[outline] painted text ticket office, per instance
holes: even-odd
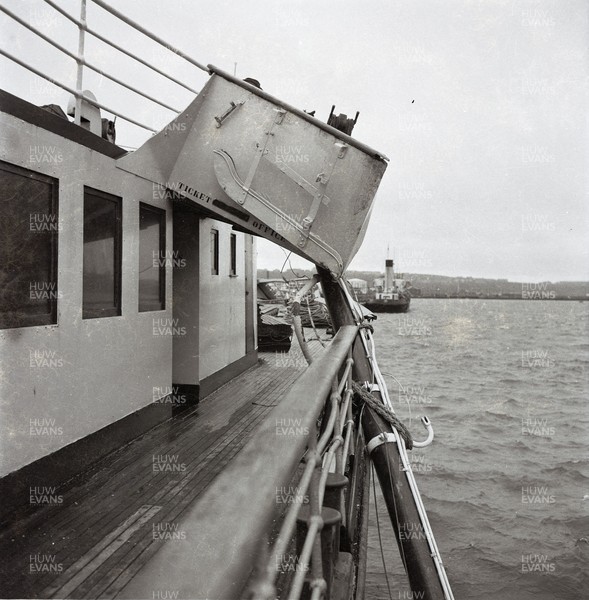
[[[25,502],[29,489],[48,468],[61,480],[169,416],[174,406],[189,405],[256,362],[254,261],[255,251],[253,237],[233,230],[231,225],[214,220],[155,184],[116,168],[115,161],[125,151],[56,116],[3,92],[0,98],[0,191],[0,305],[0,406],[2,425],[0,487]]]

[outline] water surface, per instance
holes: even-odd
[[[554,301],[447,300],[413,299],[410,313],[399,315],[379,315],[374,327],[378,357],[398,414],[410,425],[416,440],[425,436],[418,417],[426,413],[433,422],[436,438],[430,447],[412,451],[412,465],[457,599],[575,600],[589,596],[589,469],[586,456],[589,443],[589,303]],[[412,598],[392,559],[388,567],[392,575],[392,598]],[[369,572],[383,572],[373,526]],[[380,499],[381,519],[386,518],[384,504]]]

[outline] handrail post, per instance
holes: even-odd
[[[86,0],[81,0],[80,22],[79,31],[78,56],[76,60],[77,64],[77,69],[76,90],[78,93],[75,100],[75,112],[74,121],[76,125],[81,125],[81,120],[83,85],[84,48],[85,40],[86,12]]]
[[[335,436],[343,436],[343,429],[345,421],[342,412],[343,403],[342,402],[342,396],[338,394],[337,407],[337,416],[335,428]],[[345,466],[344,464],[345,458],[343,455],[343,444],[340,444],[336,450],[336,466],[335,471],[336,473],[343,472]],[[336,382],[336,390],[337,388],[337,380]]]
[[[315,536],[311,558],[311,567],[312,587],[315,587],[324,577],[322,559],[321,531],[323,527],[322,512],[319,484],[321,479],[322,463],[321,459],[318,455],[312,479],[310,489],[310,517],[319,520],[319,531]],[[312,432],[309,447],[309,452],[317,452],[317,434]]]

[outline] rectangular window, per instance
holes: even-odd
[[[83,318],[87,319],[121,315],[122,218],[121,219],[122,199],[118,197],[93,189],[84,187],[84,229],[83,252]]]
[[[237,276],[237,238],[236,234],[230,234],[230,276]]]
[[[211,229],[211,272],[214,276],[219,274],[219,232],[215,229]]]
[[[140,312],[165,310],[165,277],[167,261],[166,252],[166,238],[165,234],[166,222],[166,211],[141,203],[140,204],[139,264],[139,305],[138,309]]]
[[[53,178],[0,161],[0,328],[12,328],[53,324],[57,323],[57,256],[58,234],[61,227],[58,218],[58,181]]]

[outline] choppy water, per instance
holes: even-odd
[[[589,597],[589,470],[587,460],[589,441],[589,302],[447,300],[413,299],[410,313],[402,315],[380,315],[374,325],[379,363],[396,403],[398,415],[409,421],[416,440],[424,436],[418,417],[425,413],[431,418],[437,438],[430,447],[412,451],[414,471],[457,599],[575,600]],[[410,598],[407,589],[392,566],[393,598]],[[383,567],[371,557],[368,571]]]

